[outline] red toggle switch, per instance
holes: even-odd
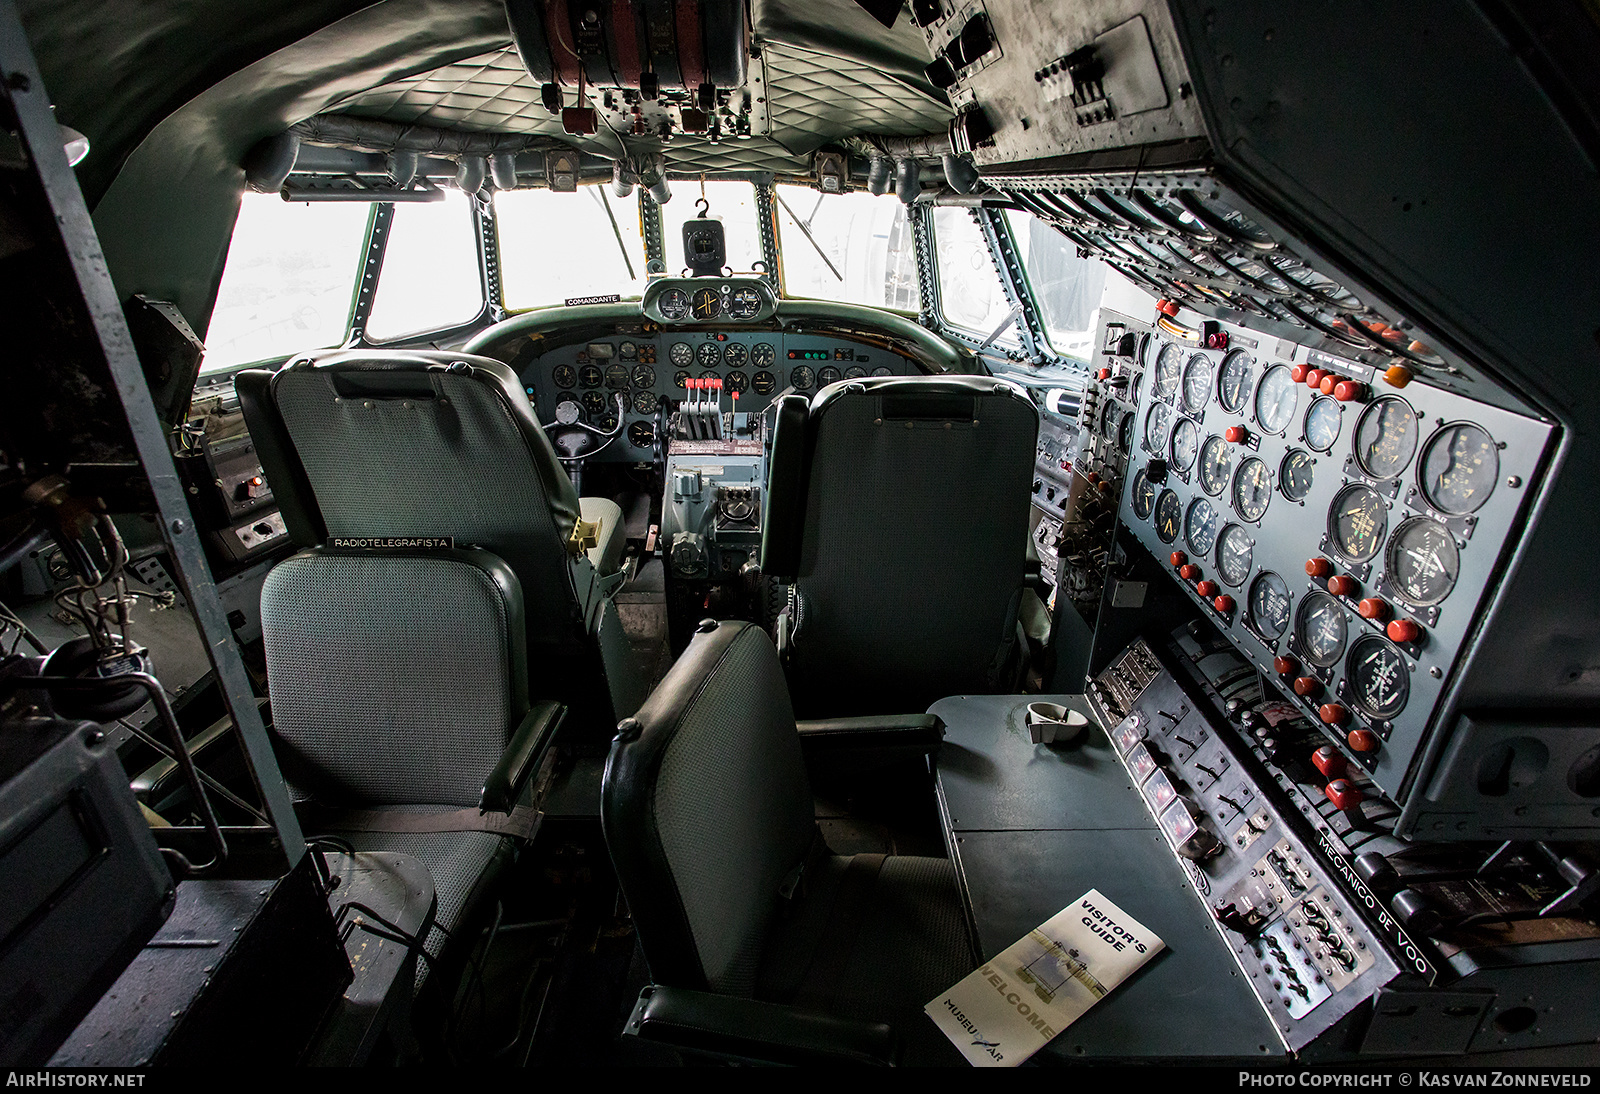
[[[1415,643],[1420,637],[1422,632],[1418,624],[1408,619],[1401,618],[1393,620],[1387,625],[1386,632],[1389,638],[1398,643]]]
[[[1275,671],[1282,676],[1289,676],[1298,671],[1300,664],[1296,658],[1284,655],[1280,655],[1274,658],[1273,666]]]
[[[1331,745],[1323,745],[1313,752],[1311,761],[1314,767],[1326,777],[1330,779],[1338,779],[1346,772],[1348,765],[1346,758]]]
[[[1378,622],[1384,622],[1393,614],[1389,605],[1382,598],[1370,597],[1361,600],[1357,608],[1358,614],[1364,618]]]
[[[1320,680],[1312,676],[1303,676],[1297,678],[1292,685],[1293,689],[1298,696],[1309,699],[1313,699],[1321,693],[1323,686]]]
[[[1180,308],[1179,304],[1171,300],[1163,299],[1157,302],[1156,309],[1158,312],[1171,318],[1175,318],[1179,314]]]
[[[1311,578],[1326,578],[1332,571],[1332,563],[1325,558],[1317,557],[1308,560],[1305,565],[1305,571]]]
[[[1319,383],[1318,390],[1325,395],[1332,395],[1338,382],[1344,378],[1331,374],[1326,374]]]
[[[1296,383],[1304,382],[1309,371],[1308,366],[1301,364],[1293,364],[1290,369],[1290,373],[1292,380]]]
[[[1196,591],[1200,596],[1208,598],[1216,596],[1219,592],[1219,587],[1214,581],[1204,580],[1199,582],[1196,587]]]
[[[1347,743],[1353,751],[1364,753],[1375,752],[1379,749],[1381,742],[1380,738],[1370,730],[1363,728],[1359,728],[1349,732],[1347,736]]]
[[[1241,443],[1245,442],[1248,436],[1248,431],[1243,425],[1235,425],[1227,428],[1224,435],[1227,442],[1232,443]]]
[[[1340,703],[1326,703],[1319,708],[1319,717],[1326,724],[1338,727],[1342,727],[1349,722],[1351,716],[1349,710]]]
[[[1324,370],[1313,368],[1308,370],[1305,376],[1305,382],[1307,386],[1314,389],[1318,389],[1323,377],[1328,374]]]
[[[1173,551],[1169,557],[1171,565],[1176,568],[1181,567],[1187,563],[1187,557],[1184,551]]]
[[[1327,586],[1329,592],[1337,596],[1346,597],[1354,596],[1359,590],[1359,584],[1352,578],[1347,575],[1336,575],[1328,579]]]
[[[1334,386],[1333,396],[1341,402],[1362,401],[1365,395],[1365,385],[1359,381],[1349,380],[1343,380]]]
[[[1336,807],[1342,810],[1347,810],[1355,807],[1363,800],[1364,796],[1357,788],[1343,778],[1334,780],[1325,787],[1325,794]]]
[[[1213,601],[1213,607],[1220,613],[1227,613],[1232,611],[1235,606],[1235,599],[1226,593],[1215,597]]]
[[[1201,569],[1197,566],[1193,564],[1187,564],[1179,568],[1179,573],[1182,578],[1187,581],[1196,581],[1200,579],[1201,575]]]

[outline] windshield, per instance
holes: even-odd
[[[942,207],[934,210],[934,236],[939,288],[939,301],[944,317],[950,324],[986,338],[999,328],[996,345],[1020,346],[1014,312],[1006,296],[987,244],[969,209]]]
[[[792,297],[809,297],[914,312],[920,308],[915,249],[905,205],[894,195],[874,196],[864,192],[829,196],[807,187],[783,185],[776,187],[785,294]]]
[[[642,295],[646,274],[638,198],[617,199],[605,184],[582,186],[576,194],[534,189],[497,192],[493,199],[505,307],[516,310],[552,305],[578,297],[615,294],[625,297]]]
[[[1107,266],[1098,259],[1079,257],[1074,244],[1049,225],[1026,211],[1008,210],[1006,214],[1019,258],[1024,269],[1050,345],[1059,354],[1087,362],[1094,356],[1093,338],[1098,325],[1098,309],[1106,282]]]
[[[671,200],[661,207],[667,274],[677,277],[686,271],[683,248],[682,227],[685,221],[699,216],[700,208],[697,203],[703,194],[709,206],[708,215],[722,220],[726,245],[726,265],[736,273],[754,272],[755,263],[763,260],[754,185],[743,181],[709,181],[673,179]]]

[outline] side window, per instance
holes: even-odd
[[[475,318],[483,308],[484,298],[469,198],[458,190],[445,190],[443,201],[396,203],[366,334],[372,341],[387,341],[410,335],[458,326]]]
[[[276,195],[244,194],[206,336],[202,374],[238,365],[283,358],[305,350],[337,346],[345,341],[371,210],[365,203],[287,203]]]
[[[969,210],[964,208],[943,207],[934,209],[934,239],[939,286],[940,308],[947,323],[985,338],[1007,317],[1010,307],[987,245]],[[1021,343],[1013,323],[996,340],[997,344],[1015,346]]]
[[[1099,306],[1105,286],[1108,267],[1097,259],[1078,257],[1075,246],[1062,234],[1029,213],[1011,209],[1005,214],[1048,340],[1057,353],[1088,362],[1093,356]]]

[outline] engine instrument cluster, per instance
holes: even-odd
[[[1514,534],[1552,431],[1548,424],[1417,381],[1394,386],[1366,366],[1296,344],[1226,325],[1223,348],[1200,348],[1156,331],[1120,340],[1136,403],[1133,422],[1097,423],[1106,444],[1134,438],[1119,518],[1246,656],[1278,683],[1379,786],[1397,800],[1407,792],[1419,746],[1441,711],[1458,658]]]

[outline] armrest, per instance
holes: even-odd
[[[566,706],[552,701],[541,701],[533,704],[483,785],[479,806],[481,812],[495,811],[510,814],[528,780],[538,768],[549,748],[566,713]]]
[[[587,549],[587,554],[597,573],[604,577],[619,570],[626,542],[622,510],[617,504],[607,499],[590,497],[579,497],[580,517],[585,521],[599,524],[597,545]]]
[[[751,1061],[788,1064],[821,1062],[890,1065],[894,1058],[895,1038],[889,1025],[835,1017],[789,1006],[674,987],[651,985],[643,989],[623,1033],[677,1049]]]
[[[936,753],[944,736],[944,724],[938,716],[927,714],[905,714],[800,721],[797,726],[803,749],[808,758],[863,751],[907,755]]]

